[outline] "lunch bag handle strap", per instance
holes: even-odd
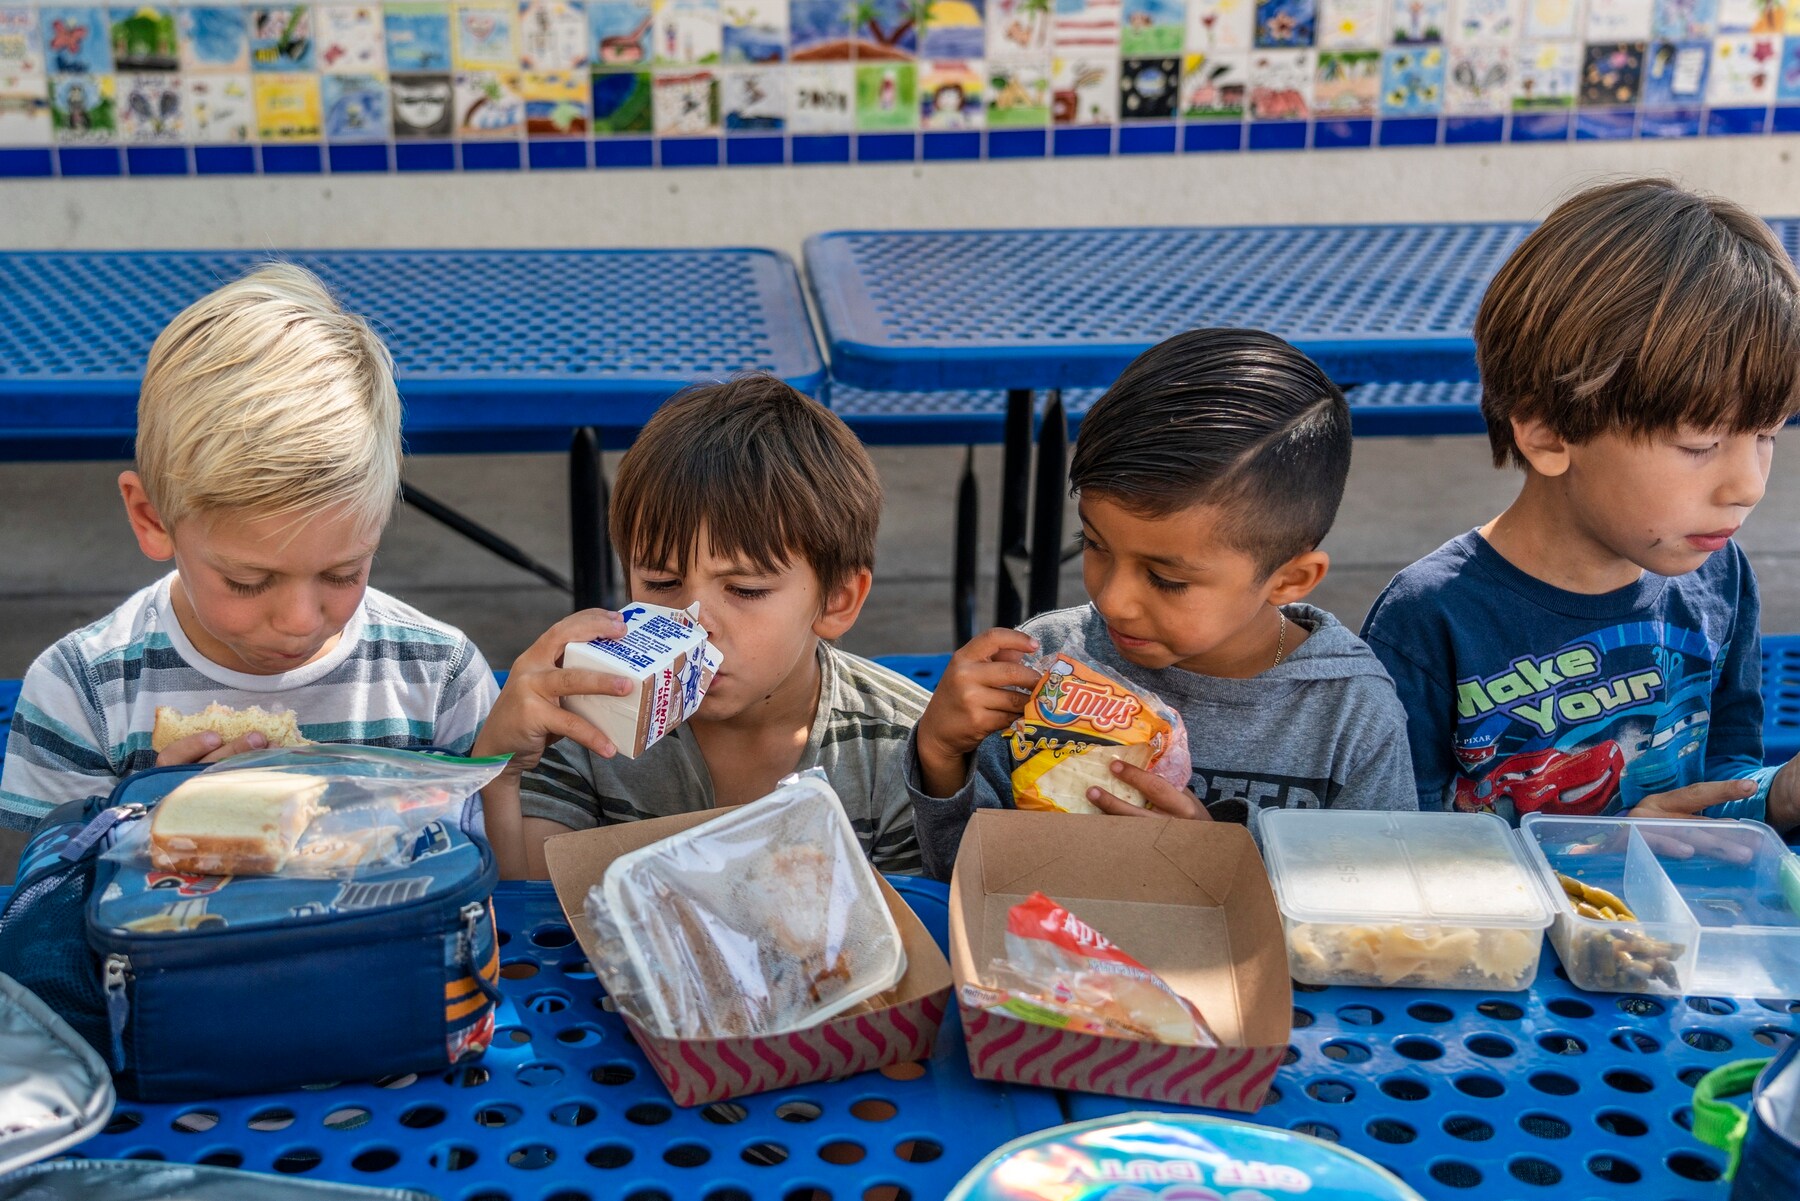
[[[1700,1079],[1693,1091],[1693,1134],[1703,1142],[1727,1153],[1728,1159],[1724,1180],[1731,1181],[1736,1171],[1749,1120],[1746,1112],[1723,1098],[1749,1092],[1761,1071],[1772,1061],[1768,1058],[1735,1061],[1712,1070]]]

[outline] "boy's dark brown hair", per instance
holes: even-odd
[[[739,558],[761,572],[776,572],[799,558],[811,566],[827,596],[860,569],[873,567],[882,495],[878,474],[864,446],[835,413],[771,375],[755,374],[689,389],[664,404],[647,424],[620,464],[611,502],[610,534],[622,560],[687,572],[702,524],[706,527],[711,554]]]
[[[1742,433],[1772,428],[1800,410],[1800,277],[1774,234],[1759,218],[1727,200],[1692,193],[1662,179],[1635,179],[1591,187],[1562,204],[1511,255],[1485,292],[1474,328],[1485,418],[1495,465],[1526,466],[1510,427],[1514,418],[1542,419],[1563,439],[1578,444],[1610,430],[1646,437],[1685,425]]]

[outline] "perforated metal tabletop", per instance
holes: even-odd
[[[1528,992],[1500,993],[1295,987],[1295,1031],[1287,1060],[1276,1076],[1273,1098],[1252,1119],[1260,1124],[1290,1128],[1340,1143],[1380,1163],[1432,1201],[1569,1201],[1604,1198],[1622,1201],[1724,1201],[1723,1156],[1692,1136],[1691,1092],[1701,1075],[1732,1060],[1773,1055],[1800,1031],[1800,1001],[1787,999],[1659,998],[1583,993],[1567,983],[1548,944],[1537,980]],[[1080,1119],[1144,1108],[1143,1104],[1071,1093],[1071,1117]]]
[[[830,233],[809,239],[804,250],[809,280],[824,325],[836,380],[871,390],[1105,387],[1136,354],[1175,333],[1200,326],[1252,326],[1280,333],[1310,353],[1340,384],[1474,379],[1472,324],[1485,284],[1532,226],[1509,224],[859,232]]]
[[[133,427],[139,378],[151,342],[171,317],[200,296],[274,256],[301,263],[321,275],[352,310],[366,315],[394,353],[409,437],[461,435],[465,443],[443,449],[488,450],[491,432],[528,429],[563,432],[585,425],[636,427],[668,396],[692,381],[750,369],[770,371],[810,394],[822,387],[823,366],[794,265],[785,255],[761,249],[710,250],[416,250],[85,252],[0,254],[0,435],[128,431]]]
[[[495,1044],[482,1060],[430,1078],[409,1077],[197,1104],[120,1104],[105,1132],[74,1149],[77,1156],[201,1162],[364,1184],[421,1188],[449,1201],[934,1201],[991,1149],[1015,1136],[1063,1121],[1055,1093],[976,1082],[970,1075],[953,1007],[932,1059],[824,1084],[803,1086],[690,1109],[677,1108],[600,990],[548,884],[507,883],[497,891],[503,1001]],[[892,880],[940,943],[948,925],[944,886],[897,877]]]

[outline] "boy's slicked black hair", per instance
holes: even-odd
[[[1199,504],[1217,506],[1229,514],[1223,528],[1229,544],[1253,558],[1265,574],[1321,543],[1332,525],[1343,494],[1351,456],[1350,412],[1342,392],[1311,359],[1277,336],[1258,330],[1225,328],[1192,330],[1164,341],[1135,359],[1084,419],[1071,467],[1072,491],[1109,498],[1146,517],[1159,517]]]

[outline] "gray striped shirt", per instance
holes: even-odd
[[[879,871],[915,875],[922,869],[911,805],[902,773],[907,740],[929,697],[919,686],[890,670],[820,642],[821,690],[812,730],[795,770],[821,767],[841,799],[867,857]],[[695,740],[684,724],[636,759],[604,759],[567,740],[555,744],[520,782],[522,815],[543,818],[577,829],[703,810],[715,805],[712,779]]]
[[[193,714],[215,701],[234,708],[292,709],[304,736],[315,741],[405,747],[432,745],[467,753],[498,692],[484,658],[466,635],[371,587],[332,650],[314,663],[277,675],[253,675],[229,670],[206,659],[184,634],[169,601],[173,574],[137,592],[103,619],[65,636],[39,656],[25,676],[0,777],[0,826],[28,830],[57,804],[110,793],[119,778],[155,764],[151,737],[158,705]]]

